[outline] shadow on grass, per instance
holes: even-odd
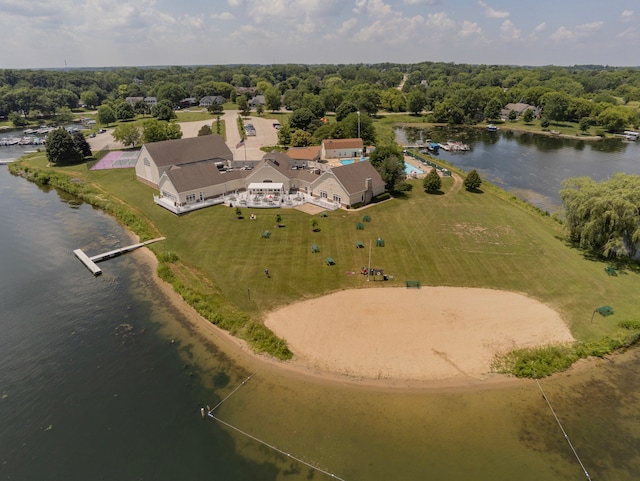
[[[466,191],[471,193],[478,194],[484,194],[484,191],[482,189],[476,188],[468,189],[467,187]]]
[[[425,193],[429,195],[444,195],[445,193],[441,190],[434,190],[428,191],[430,190],[425,190]]]

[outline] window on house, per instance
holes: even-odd
[[[334,194],[333,197],[333,201],[336,203],[341,204],[342,202],[341,196],[336,194]]]
[[[190,194],[186,195],[186,201],[187,203],[191,203],[196,201],[196,195],[194,194]]]
[[[326,191],[322,191],[321,189],[320,193],[320,197],[324,199],[328,198],[328,195]]]
[[[148,158],[145,157],[143,160],[145,166],[150,166],[150,162]]]

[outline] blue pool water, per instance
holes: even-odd
[[[417,175],[424,174],[424,171],[405,162],[405,173],[408,175],[416,174]],[[347,159],[341,159],[340,162],[343,165],[347,165],[352,164],[357,160],[354,158]],[[367,161],[370,159],[367,157],[363,157],[359,160],[363,161]]]
[[[354,158],[351,158],[347,159],[341,159],[340,162],[343,165],[348,165],[353,163],[357,160]],[[367,157],[362,157],[361,156],[360,161],[367,161],[370,159]]]
[[[408,175],[416,174],[417,175],[424,174],[424,171],[407,163],[405,163],[405,173]]]

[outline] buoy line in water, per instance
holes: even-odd
[[[334,479],[341,481],[345,481],[344,479],[334,474],[313,465],[278,448],[228,423],[213,415],[213,412],[251,379],[258,371],[255,371],[238,385],[235,389],[224,398],[216,405],[212,408],[207,406],[206,416],[226,426],[263,445],[284,455],[310,468],[326,475]],[[205,408],[204,407],[200,409],[204,419]]]
[[[280,449],[250,434],[245,432],[234,426],[218,418],[212,414],[209,414],[209,417],[234,430],[253,440],[282,454],[290,458],[315,470],[333,478],[341,481],[345,481],[344,479],[311,464]]]
[[[587,479],[591,481],[591,478],[588,472],[580,458],[563,426],[557,416],[545,393],[537,378],[535,380],[542,394],[543,398],[546,402],[550,409],[567,442],[577,460],[583,471]]]

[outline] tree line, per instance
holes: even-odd
[[[220,96],[229,102],[238,102],[240,109],[253,95],[265,95],[264,109],[274,111],[283,107],[297,114],[304,130],[311,134],[323,125],[306,121],[310,111],[313,120],[322,119],[328,111],[344,117],[354,111],[371,117],[381,112],[405,112],[426,115],[427,121],[461,124],[471,124],[495,118],[506,104],[521,102],[537,107],[543,120],[581,122],[581,126],[595,125],[610,132],[638,126],[640,119],[638,108],[640,101],[640,70],[636,68],[615,68],[603,66],[529,67],[422,62],[414,64],[397,64],[393,63],[340,65],[243,65],[149,68],[142,67],[66,70],[0,70],[0,116],[18,125],[30,118],[53,116],[82,106],[93,109],[105,106],[112,110],[115,119],[124,120],[140,114],[148,114],[160,119],[171,118],[170,112],[183,99],[191,97],[197,100],[205,96]],[[159,107],[152,113],[144,102],[134,105],[124,102],[127,97],[157,97]]]

